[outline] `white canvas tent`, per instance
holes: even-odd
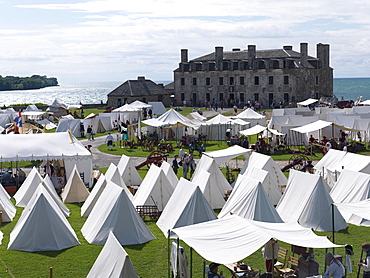
[[[60,250],[78,245],[80,244],[73,229],[53,199],[45,188],[39,185],[32,198],[24,210],[16,225],[10,234],[10,239],[8,249],[31,252],[40,251],[51,251]]]
[[[227,216],[230,214],[235,214],[244,218],[258,221],[267,222],[279,223],[283,222],[275,208],[271,203],[260,181],[245,176],[239,175],[238,179],[232,192],[226,203],[217,217],[221,218]]]
[[[220,165],[227,162],[232,159],[241,155],[243,155],[245,159],[249,158],[251,154],[251,150],[243,148],[243,147],[236,145],[235,145],[228,148],[220,150],[208,152],[206,152],[202,153],[214,159],[218,166],[219,165]]]
[[[106,186],[107,183],[104,174],[101,174],[99,178],[88,197],[84,203],[81,208],[81,217],[88,217],[90,214],[92,209],[101,195]]]
[[[88,126],[91,125],[94,133],[102,133],[106,131],[106,130],[103,124],[101,119],[99,118],[87,118],[89,119],[84,119],[83,122],[85,130],[85,134],[86,133]]]
[[[196,176],[193,176],[192,181],[195,184],[199,187],[201,191],[212,208],[213,209],[220,209],[224,206],[226,193],[221,186],[221,188],[220,189],[219,185],[209,172],[203,169],[201,169]]]
[[[314,248],[325,248],[340,247],[340,245],[336,245],[330,242],[326,236],[318,236],[310,229],[304,228],[297,223],[268,223],[250,220],[241,217],[236,215],[231,215],[227,217],[184,227],[177,228],[173,230],[181,240],[191,247],[206,260],[222,264],[233,263],[244,259],[254,253],[268,242],[272,237],[289,244]]]
[[[175,241],[172,242],[171,254],[171,258],[170,260],[172,269],[173,277],[176,277],[177,274],[178,276],[177,277],[189,278],[189,269],[185,249]]]
[[[319,101],[317,99],[313,99],[309,98],[304,101],[298,102],[297,105],[300,106],[307,106],[314,103],[315,103]]]
[[[250,123],[250,127],[257,125],[265,126],[266,124],[266,116],[264,116],[256,112],[252,109],[250,108],[248,108],[235,116],[232,117],[242,119],[249,122]]]
[[[0,182],[0,210],[2,213],[2,222],[11,222],[16,214],[16,209],[12,202],[11,202],[8,194]]]
[[[179,181],[171,166],[168,162],[164,161],[163,161],[160,167],[164,172],[171,184],[172,184],[173,188],[177,188],[176,187]]]
[[[107,240],[104,246],[89,272],[86,278],[106,277],[139,278],[126,251],[122,247],[120,243],[116,238],[112,232],[110,232]]]
[[[116,184],[122,187],[126,193],[130,200],[134,199],[132,194],[128,189],[126,185],[121,176],[121,174],[116,166],[112,163],[111,163],[107,170],[105,174],[105,177],[106,181],[111,181]]]
[[[370,226],[369,224],[370,206],[370,199],[365,199],[365,200],[357,202],[345,203],[334,203],[335,207],[336,205],[343,215],[347,214],[352,215],[349,219],[349,223],[360,226]],[[359,218],[360,221],[355,221],[355,217]]]
[[[123,180],[127,186],[140,185],[142,181],[142,179],[134,165],[134,158],[127,156],[123,154],[117,166],[118,169],[121,175]]]
[[[60,119],[58,123],[58,124],[57,128],[55,132],[66,132],[69,130],[71,130],[72,134],[77,138],[77,137],[81,137],[80,124],[81,121],[78,119]]]
[[[338,179],[330,193],[331,196],[335,203],[339,204],[344,203],[349,205],[353,203],[363,202],[369,198],[370,198],[370,174],[358,172],[353,171],[344,169]],[[370,213],[365,218],[357,216],[359,215],[352,213],[349,211],[344,209],[339,205],[337,205],[343,216],[346,220],[348,224],[349,223],[360,226],[370,226]],[[364,208],[363,211],[367,211]]]
[[[287,182],[287,179],[280,169],[279,167],[273,159],[269,156],[255,152],[252,152],[252,153],[249,159],[244,166],[240,173],[243,174],[245,173],[248,167],[253,167],[257,168],[262,169],[269,172],[270,179],[274,179],[269,183],[272,184],[277,184],[280,188],[286,186]]]
[[[89,194],[89,192],[84,184],[81,179],[77,168],[76,165],[75,165],[73,170],[71,174],[68,179],[66,186],[63,188],[63,192],[61,193],[61,197],[64,203],[76,203],[83,202],[88,198]]]
[[[166,237],[168,236],[168,231],[175,228],[194,224],[217,219],[216,215],[209,204],[197,185],[183,178],[181,178],[175,190],[166,206],[156,224],[159,227]]]
[[[133,202],[134,206],[145,205],[156,205],[159,211],[163,211],[172,194],[174,190],[172,185],[165,174],[163,170],[156,166],[152,165],[140,186],[134,197]]]
[[[70,175],[75,164],[84,177],[84,182],[92,186],[92,154],[75,138],[70,136],[68,132],[60,132],[56,133],[26,134],[9,134],[1,136],[0,153],[0,162],[12,161],[15,162],[19,161],[42,160],[46,161],[55,160],[62,160],[66,171],[66,176]]]
[[[82,233],[86,240],[91,244],[104,245],[110,232],[113,232],[121,245],[129,245],[145,243],[155,238],[146,226],[128,197],[123,188],[109,181],[105,189],[97,201],[81,230]]]
[[[198,176],[202,169],[210,173],[210,182],[214,187],[216,184],[219,189],[219,191],[224,193],[227,191],[232,189],[231,185],[230,185],[221,171],[215,160],[215,159],[205,155],[202,155],[202,156],[198,163],[195,171],[192,177],[192,181]]]
[[[284,222],[297,222],[304,227],[313,229],[317,231],[332,231],[334,223],[334,231],[338,231],[344,229],[348,226],[339,211],[336,207],[330,207],[333,202],[326,188],[324,180],[321,176],[293,170],[291,170],[289,176],[288,185],[276,209]],[[334,211],[334,220],[332,216],[332,208]]]
[[[154,114],[158,115],[161,115],[165,113],[166,113],[167,110],[166,109],[162,102],[147,102],[149,103],[147,104],[152,106],[152,112],[154,116]]]

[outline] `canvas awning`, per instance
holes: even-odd
[[[355,131],[355,132],[359,131],[359,130],[348,128],[344,126],[338,125],[334,123],[321,120],[318,120],[318,121],[302,126],[295,128],[290,129],[293,131],[295,131],[301,133],[308,133],[325,128],[326,127],[332,125],[337,128],[349,131]]]
[[[365,219],[369,219],[370,217],[370,199],[367,199],[359,202],[347,203],[334,203],[334,205],[338,207],[340,210],[344,210],[356,215]]]
[[[220,150],[208,152],[206,152],[202,153],[210,157],[214,158],[214,159],[218,165],[220,165],[227,162],[232,159],[241,155],[243,155],[248,160],[251,152],[251,150],[243,148],[243,147],[236,145],[235,145],[228,148]]]
[[[239,131],[239,133],[245,136],[248,136],[257,134],[262,132],[268,128],[260,125],[256,125],[250,128],[245,130]]]
[[[298,102],[297,105],[303,106],[307,106],[316,102],[318,102],[318,100],[316,99],[312,99],[310,98],[306,100],[301,102]]]
[[[266,244],[271,238],[275,238],[286,243],[301,246],[315,248],[327,248],[340,247],[343,245],[336,245],[329,241],[326,236],[317,236],[310,228],[304,228],[297,223],[269,223],[250,220],[235,215],[231,215],[227,217],[202,223],[174,229],[173,232],[177,234],[180,239],[193,248],[204,258],[207,260],[222,264],[237,262],[249,256]]]

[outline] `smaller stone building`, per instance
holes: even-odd
[[[170,95],[171,93],[165,90],[163,84],[157,84],[151,80],[147,79],[143,76],[139,76],[137,80],[128,80],[108,94],[107,106],[112,107],[119,107],[127,103],[131,103],[137,100],[147,103],[148,102],[161,102],[167,107],[171,105]]]

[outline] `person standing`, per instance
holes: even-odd
[[[322,277],[325,278],[333,277],[334,278],[340,278],[344,277],[345,273],[345,269],[341,262],[337,259],[336,259],[332,253],[328,252],[325,256],[326,263],[329,267],[328,268]]]
[[[175,174],[177,175],[179,166],[178,164],[177,157],[178,159],[178,155],[176,154],[175,154],[173,159],[172,162],[172,168]]]
[[[184,153],[184,158],[182,163],[183,165],[183,176],[186,180],[187,179],[187,175],[189,166],[189,157],[187,152]]]
[[[363,271],[363,278],[370,278],[370,243],[363,243],[362,246],[362,250],[366,253],[366,257],[365,260],[363,260],[361,259],[359,263],[357,265],[361,267]]]
[[[80,122],[80,135],[81,137],[85,137],[85,128],[83,122]]]
[[[105,141],[106,141],[108,149],[108,150],[112,150],[113,146],[113,141],[114,139],[112,135],[110,134],[112,133],[108,133],[108,134]]]
[[[193,151],[190,151],[189,153],[189,157],[188,161],[189,159],[190,174],[190,178],[191,178],[195,170],[196,166],[195,159],[194,161]]]
[[[268,273],[272,273],[272,272],[274,265],[277,261],[279,248],[279,244],[277,240],[273,238],[271,238],[265,245],[262,250],[263,257],[265,258],[266,272]]]
[[[185,151],[185,147],[183,146],[181,146],[181,148],[179,152],[179,157],[181,162],[182,161],[183,163]]]
[[[90,125],[89,124],[87,128],[86,132],[87,130],[88,140],[90,141],[94,141],[94,135],[92,130],[92,126]]]

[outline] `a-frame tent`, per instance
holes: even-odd
[[[81,208],[81,217],[88,217],[90,214],[92,209],[101,195],[107,184],[104,173],[103,175],[102,173],[99,178],[88,197],[85,201]]]
[[[197,185],[181,177],[180,180],[176,188],[156,224],[167,237],[168,235],[168,231],[178,227],[181,227],[216,219],[218,218]]]
[[[75,165],[71,174],[69,177],[65,187],[64,188],[62,193],[61,194],[62,199],[64,203],[76,203],[83,202],[88,198],[89,194],[89,192],[82,180],[80,176],[76,165]]]
[[[276,209],[284,222],[298,222],[302,227],[311,228],[317,231],[332,231],[334,222],[334,231],[338,231],[344,229],[348,226],[342,215],[336,207],[332,207],[333,200],[330,196],[326,188],[325,182],[321,176],[315,174],[311,174],[294,170],[291,170],[289,176],[288,185]],[[334,211],[334,219],[332,216],[332,208]]]
[[[77,138],[77,137],[81,137],[80,124],[81,121],[78,119],[60,119],[58,123],[58,125],[55,132],[66,132],[69,130],[71,130],[72,134]]]
[[[164,172],[170,182],[175,189],[179,181],[171,166],[168,162],[164,161],[163,161],[161,166],[160,167]]]
[[[133,163],[134,158],[127,156],[123,154],[117,166],[118,169],[121,174],[123,180],[127,186],[140,185],[143,179],[142,179],[137,170],[135,167],[134,162]]]
[[[108,237],[110,231],[112,231],[121,245],[129,245],[145,243],[155,238],[146,226],[122,187],[118,186],[109,180],[105,189],[96,203],[81,230],[82,233],[86,240],[91,244],[104,245]]]
[[[159,211],[163,211],[172,194],[174,190],[172,185],[165,174],[163,170],[153,164],[150,168],[142,183],[139,188],[134,197],[133,202],[134,206],[147,205],[156,205]]]
[[[283,222],[281,218],[272,204],[265,191],[260,181],[243,175],[239,175],[237,181],[231,194],[226,203],[221,211],[218,216],[220,218],[227,216],[231,214],[235,214],[244,218],[258,221],[276,223],[281,223]]]
[[[225,193],[227,191],[232,189],[231,185],[230,185],[221,171],[219,167],[214,158],[212,158],[206,155],[202,155],[202,156],[198,163],[195,171],[193,175],[191,180],[193,181],[202,169],[210,173],[211,175],[211,184],[213,185],[217,185],[220,191]]]
[[[8,249],[31,252],[40,251],[51,251],[60,250],[78,245],[80,244],[73,229],[47,190],[44,186],[39,186],[32,197],[12,231],[10,235],[10,239]]]
[[[275,179],[269,176],[271,175],[268,171],[258,168],[252,166],[247,168],[243,175],[244,176],[255,179],[261,182],[264,189],[272,204],[272,205],[276,206],[278,203],[282,195],[282,191],[279,187]]]
[[[8,194],[0,182],[0,212],[2,212],[2,221],[5,222],[11,222],[16,214],[16,209],[12,202],[11,202]]]
[[[88,278],[105,277],[139,278],[136,272],[128,255],[112,232],[110,232],[107,240],[103,248],[100,253],[86,277]]]
[[[343,170],[338,180],[330,192],[330,196],[331,196],[335,203],[357,203],[366,200],[370,198],[370,174],[358,172],[347,170]],[[360,226],[370,226],[370,214],[367,218],[363,218],[348,211],[343,209],[339,206],[337,206],[345,219],[349,223]]]
[[[106,181],[111,181],[116,184],[122,187],[130,199],[131,200],[133,199],[133,195],[132,194],[127,187],[127,186],[122,177],[121,174],[118,169],[117,166],[112,163],[111,163],[106,172],[105,177]]]
[[[208,172],[202,169],[198,172],[198,173],[192,180],[192,182],[198,186],[208,202],[212,208],[213,209],[220,209],[224,206],[225,202],[224,196],[225,197],[226,192],[222,190],[224,189],[218,187],[218,185],[212,177],[212,175]]]
[[[273,182],[277,184],[280,188],[286,186],[287,184],[287,179],[274,160],[269,156],[260,153],[254,152],[253,151],[250,157],[246,162],[243,168],[240,173],[242,174],[246,171],[248,167],[253,167],[257,168],[262,169],[269,172],[269,174],[270,178],[274,180]]]

